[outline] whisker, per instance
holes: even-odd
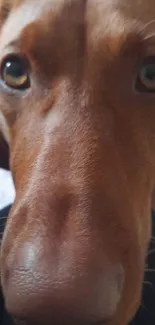
[[[151,236],[151,242],[154,243],[155,243],[155,237],[153,236]]]
[[[143,34],[143,39],[145,40],[149,40],[151,38],[155,38],[155,32],[151,32],[147,35],[144,35],[144,31],[147,31],[147,27],[148,28],[153,24],[155,24],[155,19],[152,20],[148,22],[143,26],[142,26],[138,32],[139,34]]]
[[[155,23],[155,19],[153,19],[151,20],[144,25],[141,29],[140,32],[142,32],[148,28],[149,27],[151,27],[149,26]]]
[[[4,224],[0,224],[0,228],[4,228],[5,226],[5,222]]]
[[[144,285],[148,285],[152,287],[154,285],[152,283],[148,281],[144,281],[143,283]]]
[[[1,217],[0,220],[6,220],[7,218],[7,216],[3,216],[5,217]]]
[[[154,248],[150,250],[149,250],[147,255],[151,255],[151,254],[155,253],[155,248]]]
[[[145,272],[150,273],[155,273],[155,269],[145,269]]]
[[[144,37],[144,40],[147,40],[154,37],[155,39],[155,33],[152,33]]]

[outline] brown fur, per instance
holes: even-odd
[[[1,1],[0,62],[7,53],[22,53],[29,60],[31,80],[31,88],[24,92],[8,90],[0,85],[0,110],[5,121],[5,130],[8,138],[3,134],[9,145],[10,165],[14,180],[17,195],[9,217],[3,240],[1,257],[2,275],[2,285],[7,309],[14,316],[25,321],[25,325],[78,324],[127,325],[134,315],[140,303],[145,264],[145,258],[150,236],[151,223],[150,214],[155,182],[155,94],[135,92],[133,87],[140,63],[148,55],[155,56],[153,38],[147,36],[154,33],[155,0],[88,0],[72,0],[68,1],[46,0]],[[2,158],[4,148],[0,146]]]

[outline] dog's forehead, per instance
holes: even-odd
[[[6,20],[2,25],[1,30],[1,42],[4,46],[10,43],[19,37],[23,29],[28,25],[36,21],[47,10],[48,10],[50,1],[38,1],[37,5],[36,1],[32,1],[26,0],[28,1],[14,0],[16,1],[12,1],[13,5],[13,6],[8,8],[9,11],[8,16]],[[4,6],[1,10],[7,10],[4,0]]]
[[[61,26],[61,19],[64,20],[64,10],[67,6],[67,20],[69,20],[70,26],[72,29],[72,24],[76,19],[76,24],[80,25],[82,20],[85,25],[88,37],[92,39],[94,43],[98,41],[98,39],[104,39],[104,36],[110,34],[111,40],[113,36],[121,40],[123,34],[127,34],[130,32],[134,25],[139,26],[139,29],[143,29],[149,22],[155,21],[155,1],[153,0],[96,0],[43,0],[45,1],[37,0],[5,0],[0,2],[0,6],[4,9],[8,3],[11,4],[8,8],[9,12],[7,19],[2,23],[0,37],[0,48],[7,46],[10,43],[19,38],[24,29],[28,30],[28,26],[32,27],[32,23],[44,22],[48,27],[48,32],[52,27],[53,21],[55,22],[57,17],[59,17],[59,22]],[[149,24],[151,30],[155,27],[155,23],[153,24]],[[64,29],[65,25],[62,24]],[[48,36],[47,39],[49,41]]]

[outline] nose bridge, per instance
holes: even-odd
[[[121,297],[124,280],[124,271],[119,261],[114,260],[109,257],[104,246],[104,236],[98,240],[97,233],[93,229],[92,222],[95,218],[95,215],[91,215],[91,198],[86,201],[81,196],[87,197],[87,195],[83,190],[83,183],[78,194],[77,186],[69,186],[69,182],[56,178],[52,185],[46,185],[47,179],[43,174],[37,184],[32,182],[29,191],[26,195],[24,202],[26,207],[25,212],[25,216],[20,215],[22,210],[17,208],[15,213],[25,218],[25,223],[12,246],[13,247],[7,258],[11,267],[9,271],[9,276],[12,283],[8,288],[11,286],[11,292],[5,285],[6,277],[3,276],[3,284],[5,288],[6,302],[7,307],[12,314],[20,318],[21,311],[23,318],[30,317],[30,324],[42,324],[45,316],[47,325],[48,323],[47,315],[51,315],[56,324],[67,323],[76,323],[81,324],[92,323],[97,319],[107,320],[114,314]],[[36,190],[39,185],[40,194]],[[38,168],[38,173],[41,165]]]
[[[28,214],[28,218],[31,219],[32,213],[37,214],[39,219],[45,217],[49,223],[51,213],[52,215],[52,222],[49,227],[60,227],[60,225],[66,224],[66,219],[71,220],[79,220],[78,226],[90,228],[91,221],[95,226],[95,219],[89,217],[97,211],[100,205],[99,219],[104,211],[104,207],[109,204],[103,204],[111,194],[111,204],[113,197],[116,193],[115,186],[112,187],[110,183],[120,184],[123,173],[122,166],[119,168],[119,159],[113,136],[113,126],[111,122],[111,116],[104,114],[104,120],[100,119],[97,114],[93,114],[91,109],[88,115],[84,118],[86,108],[85,106],[82,114],[74,111],[62,116],[56,113],[56,117],[53,113],[44,127],[44,131],[42,135],[41,144],[38,148],[30,174],[28,176],[26,186],[23,193],[28,210],[33,212]],[[81,215],[85,215],[85,219],[82,219]]]
[[[46,323],[49,324],[48,316],[52,315],[53,319],[59,319],[58,324],[63,323],[62,318],[66,320],[74,320],[79,318],[81,322],[90,324],[94,321],[109,319],[115,312],[121,297],[124,278],[120,256],[109,255],[114,242],[106,233],[110,233],[110,228],[107,217],[102,214],[109,212],[102,192],[108,184],[107,179],[111,169],[108,165],[108,159],[103,155],[102,150],[110,156],[113,147],[112,142],[106,139],[106,134],[101,131],[102,120],[96,127],[90,115],[84,121],[75,112],[72,116],[72,121],[68,119],[62,121],[54,131],[50,127],[45,129],[40,146],[36,154],[33,166],[28,176],[26,184],[21,193],[22,196],[18,207],[19,196],[15,204],[15,209],[10,217],[10,229],[18,235],[12,241],[11,250],[7,245],[11,237],[4,242],[9,252],[6,257],[4,253],[2,257],[4,262],[3,285],[7,299],[6,304],[11,313],[24,318],[28,315],[31,320],[30,324],[39,324],[40,318],[44,324],[43,315],[45,311]],[[59,312],[62,316],[60,321]],[[109,247],[106,245],[110,242]]]
[[[98,156],[102,138],[96,136],[96,132],[92,143],[93,137],[90,137],[92,130],[89,129],[89,140],[79,141],[81,134],[81,130],[77,129],[76,134],[72,137],[71,141],[66,143],[66,138],[62,140],[62,134],[58,134],[58,138],[52,141],[50,136],[45,134],[44,139],[36,157],[35,163],[28,180],[25,190],[23,191],[20,206],[15,209],[14,216],[15,220],[23,219],[24,226],[21,230],[21,239],[18,243],[19,251],[23,244],[27,248],[27,243],[31,242],[33,238],[38,238],[32,241],[34,263],[38,263],[38,259],[46,262],[50,260],[54,269],[55,258],[65,263],[66,257],[72,266],[85,261],[83,266],[88,268],[89,257],[93,255],[99,245],[102,245],[100,252],[106,247],[109,240],[107,236],[115,232],[110,226],[115,212],[118,217],[119,207],[116,203],[116,197],[112,208],[111,206],[113,196],[118,192],[113,185],[109,188],[109,175],[115,173],[107,163],[107,158],[104,166],[104,158]],[[109,248],[104,249],[104,259],[111,252],[116,250],[109,245]],[[43,248],[47,247],[47,255],[42,253],[45,250],[41,249],[35,254],[34,252],[39,243]],[[122,221],[118,218],[118,225]],[[112,259],[115,258],[113,253]],[[118,193],[117,198],[120,199]],[[29,256],[28,252],[32,250],[27,250]]]
[[[72,241],[75,237],[78,243],[78,236],[82,242],[90,244],[89,239],[93,236],[93,232],[98,232],[99,226],[103,223],[102,219],[102,215],[109,212],[107,207],[108,203],[104,197],[105,193],[111,191],[107,189],[112,175],[116,172],[112,169],[113,155],[114,149],[113,140],[107,132],[111,133],[111,125],[102,131],[102,125],[106,122],[99,121],[97,117],[93,119],[92,110],[84,120],[85,109],[82,116],[77,111],[72,112],[71,116],[65,113],[63,117],[52,113],[44,127],[44,132],[42,134],[41,145],[38,147],[32,169],[27,178],[26,184],[22,191],[20,205],[26,206],[25,222],[30,232],[34,229],[33,224],[40,231],[44,231],[44,235],[51,243],[52,248],[53,238],[60,242],[63,233],[63,240],[68,237]],[[16,209],[18,215],[22,214],[23,209]],[[114,164],[117,165],[116,159]]]

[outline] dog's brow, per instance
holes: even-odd
[[[4,49],[13,48],[19,48],[19,46],[20,40],[17,38],[13,40],[12,41],[5,45]]]
[[[35,4],[30,6],[28,2],[26,2],[11,13],[6,22],[2,28],[0,38],[0,43],[5,47],[13,41],[19,37],[21,33],[24,28],[38,19],[41,15],[43,11],[43,7],[45,11],[48,7],[40,5],[37,8]]]

